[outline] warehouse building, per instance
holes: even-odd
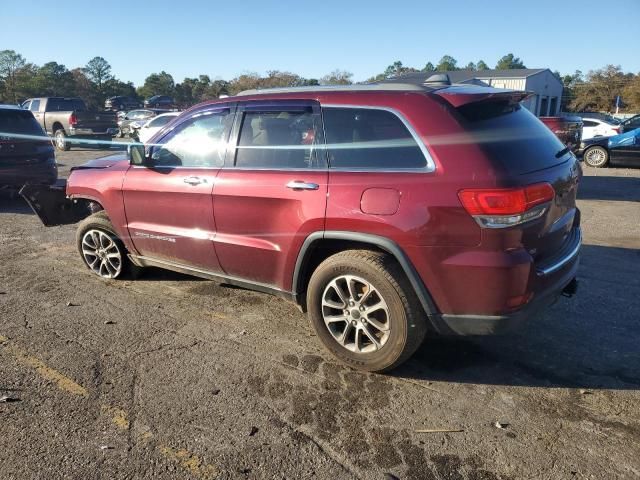
[[[496,88],[500,88],[529,91],[535,93],[522,104],[537,116],[555,116],[559,114],[563,90],[563,83],[548,69],[512,69],[510,70],[484,70],[480,71],[462,70],[437,73],[447,73],[452,83],[464,83],[480,85],[486,85]],[[421,83],[432,74],[423,72],[403,75],[395,80],[412,83]]]

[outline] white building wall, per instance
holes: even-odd
[[[555,116],[559,114],[560,110],[560,106],[563,90],[563,85],[552,72],[547,69],[537,74],[527,77],[525,86],[525,90],[534,92],[536,95],[534,108],[530,99],[528,108],[534,113],[539,116]],[[546,106],[546,112],[540,110]]]

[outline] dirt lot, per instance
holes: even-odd
[[[74,226],[45,229],[21,201],[0,197],[0,394],[16,401],[0,403],[0,477],[4,479],[244,478],[393,479],[592,479],[638,478],[640,467],[640,170],[587,170],[580,193],[585,238],[578,297],[563,299],[521,331],[501,338],[430,338],[406,366],[387,376],[359,373],[334,362],[311,333],[305,317],[292,305],[277,298],[157,270],[149,271],[137,281],[104,281],[88,273],[74,248]],[[58,155],[62,171],[105,152],[76,150]],[[416,433],[421,429],[463,430],[450,433]]]

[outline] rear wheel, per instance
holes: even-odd
[[[586,164],[592,167],[597,168],[605,167],[608,163],[609,157],[608,151],[603,147],[599,146],[589,147],[584,153],[583,158]]]
[[[127,250],[123,243],[118,237],[112,224],[103,210],[88,217],[79,224],[76,236],[77,247],[86,266],[94,273],[102,278],[111,279],[121,278],[125,276],[135,276],[137,269],[130,261],[127,256]]]
[[[320,264],[311,277],[307,292],[307,304],[309,319],[321,341],[336,357],[351,366],[362,370],[380,372],[391,370],[407,360],[421,344],[426,332],[426,323],[423,310],[419,304],[404,273],[391,257],[382,253],[363,250],[350,250],[331,256]]]
[[[62,129],[57,129],[54,134],[55,145],[58,150],[63,151],[70,151],[70,143],[68,142],[66,132]]]

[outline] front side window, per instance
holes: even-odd
[[[583,127],[595,127],[599,125],[595,122],[586,120],[584,121],[583,122]]]
[[[321,131],[320,116],[310,108],[306,109],[287,111],[246,111],[243,116],[236,153],[235,166],[243,168],[278,169],[292,169],[321,168],[325,166],[324,157],[318,147],[321,143]]]
[[[184,122],[161,140],[161,145],[152,147],[151,162],[153,167],[172,167],[215,168],[223,166],[228,131],[233,117],[227,109],[222,111],[201,113]]]
[[[408,169],[423,168],[427,165],[425,156],[416,140],[400,118],[391,111],[379,109],[339,107],[324,107],[323,115],[330,168],[353,169]]]
[[[176,116],[168,115],[166,116],[159,116],[155,118],[149,122],[148,127],[158,128],[163,126],[167,124],[171,121],[176,118]]]
[[[33,100],[30,105],[29,110],[34,112],[38,112],[40,107],[40,100]]]

